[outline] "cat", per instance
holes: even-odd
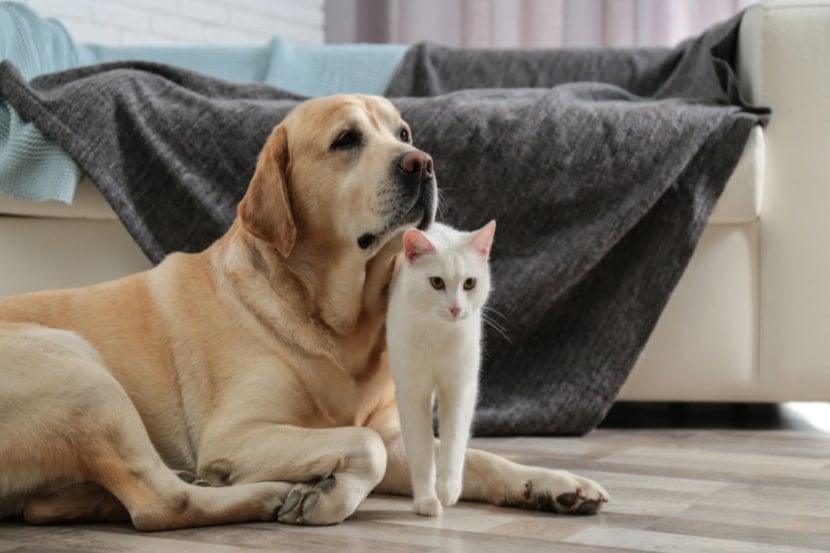
[[[481,350],[482,309],[490,292],[489,256],[496,225],[492,221],[477,231],[464,232],[439,223],[433,223],[426,233],[412,228],[403,235],[403,251],[391,283],[387,316],[387,343],[390,371],[396,386],[396,398],[401,420],[401,428],[413,483],[413,512],[426,516],[439,516],[443,506],[451,506],[457,502],[462,491],[463,464],[477,395]],[[437,395],[440,442],[437,449],[437,479],[432,410],[433,397]]]

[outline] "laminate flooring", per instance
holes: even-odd
[[[14,521],[0,522],[0,553],[83,551],[107,552],[234,553],[266,551],[315,553],[320,552],[508,552],[607,553],[619,551],[712,553],[799,552],[830,551],[830,405],[817,404],[818,413],[811,418],[775,407],[710,408],[667,406],[617,406],[603,425],[585,437],[543,438],[524,437],[473,439],[473,446],[507,456],[517,462],[570,470],[601,481],[611,495],[611,503],[597,516],[563,516],[469,503],[445,510],[442,518],[428,519],[411,514],[409,498],[372,495],[346,523],[331,527],[299,527],[259,523],[142,534],[123,524],[33,527]]]

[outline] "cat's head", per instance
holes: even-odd
[[[412,228],[404,234],[404,259],[407,266],[406,275],[410,306],[423,315],[434,316],[447,321],[461,321],[480,310],[486,301],[490,290],[490,276],[488,260],[496,225],[494,220],[478,230],[471,232],[463,232],[439,223],[434,223],[426,233]]]

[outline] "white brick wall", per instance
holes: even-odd
[[[42,16],[59,19],[77,42],[119,46],[164,45],[260,45],[279,34],[293,41],[303,43],[324,43],[324,0],[52,0],[20,0]]]

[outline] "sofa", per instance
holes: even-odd
[[[830,2],[773,1],[750,7],[742,19],[736,64],[742,95],[752,103],[771,107],[774,113],[767,128],[755,132],[712,217],[697,250],[638,363],[618,397],[627,400],[763,402],[830,400],[830,324],[830,295],[826,291],[830,262],[826,245],[825,206],[830,201],[828,148],[830,137],[822,127],[830,114],[827,97],[830,75],[820,59],[830,44]]]
[[[830,115],[830,103],[819,95],[830,86],[830,73],[819,70],[821,48],[829,41],[830,3],[768,1],[747,10],[741,24],[737,64],[742,94],[751,102],[773,108],[773,118],[767,129],[756,129],[711,218],[695,254],[618,399],[641,401],[700,401],[769,402],[830,399],[830,341],[822,333],[824,318],[830,311],[830,295],[824,293],[823,276],[830,274],[830,262],[824,260],[822,181],[829,138],[824,134],[823,115]],[[55,288],[80,286],[115,278],[151,267],[90,180],[84,177],[71,205],[0,198],[0,295]]]

